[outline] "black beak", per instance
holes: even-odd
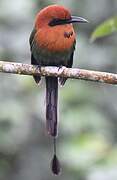
[[[75,16],[71,16],[71,19],[67,21],[69,22],[67,23],[89,23],[87,22],[89,21],[84,18]]]
[[[63,25],[65,24],[76,23],[88,23],[88,21],[84,18],[75,16],[71,16],[71,18],[69,19],[55,19],[57,18],[53,19],[51,19],[53,20],[49,22],[49,26]]]

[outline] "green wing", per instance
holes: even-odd
[[[36,33],[36,29],[34,28],[30,36],[29,40],[31,53],[31,64],[34,65],[38,65],[38,64],[35,58],[34,57],[32,47],[34,43],[34,37]],[[34,79],[37,84],[39,84],[39,81],[40,83],[41,77],[39,76],[33,76]]]

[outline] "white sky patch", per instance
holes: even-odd
[[[33,8],[33,6],[32,1],[28,0],[17,0],[19,1],[13,0],[9,0],[11,1],[5,0],[1,0],[0,5],[0,16],[9,16],[9,14],[11,18],[11,16],[15,16],[18,17],[23,16],[28,13],[31,8]]]

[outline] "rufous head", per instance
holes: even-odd
[[[67,24],[74,23],[84,23],[88,22],[87,20],[81,17],[71,16],[71,14],[68,9],[62,6],[58,5],[52,5],[48,6],[43,9],[37,14],[36,18],[35,25],[37,29],[42,27],[43,25],[46,26],[50,26],[50,27],[54,26]]]
[[[72,23],[85,22],[87,22],[88,21],[83,18],[74,16],[71,16],[71,14],[68,9],[62,6],[58,5],[52,5],[43,9],[37,14],[35,24],[35,28],[37,32],[35,36],[35,40],[40,47],[47,50],[56,52],[59,51],[65,51],[71,49],[75,41],[75,33],[73,28]]]

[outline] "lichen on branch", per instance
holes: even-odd
[[[106,72],[103,72],[88,70],[76,68],[57,67],[49,66],[38,68],[38,66],[31,65],[27,64],[17,63],[12,62],[0,61],[0,72],[4,73],[8,73],[24,75],[36,75],[47,76],[64,77],[76,79],[78,79],[90,81],[105,83],[110,84],[117,84],[117,74],[110,73]]]

